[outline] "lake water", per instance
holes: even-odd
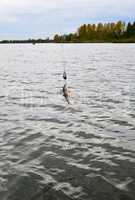
[[[0,45],[0,200],[90,200],[135,200],[135,44],[43,44],[41,45],[19,44],[17,45]],[[70,102],[69,106],[62,95],[62,89],[64,82],[62,75],[65,67],[68,77],[67,83],[70,90]]]

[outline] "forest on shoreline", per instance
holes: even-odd
[[[122,21],[118,21],[118,22],[105,23],[91,24],[84,24],[79,27],[75,33],[71,33],[62,35],[55,34],[52,40],[49,37],[45,39],[37,39],[19,40],[4,40],[0,41],[1,44],[12,43],[30,43],[34,44],[39,43],[135,43],[135,22],[132,23],[130,22],[126,24],[126,23]]]

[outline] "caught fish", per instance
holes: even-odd
[[[69,104],[70,104],[69,97],[69,93],[66,83],[63,87],[63,95],[68,103]]]

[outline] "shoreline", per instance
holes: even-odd
[[[31,43],[33,42],[27,42],[19,41],[17,42],[0,42],[0,44],[30,44],[34,45],[39,44],[97,44],[95,43],[102,44],[116,44],[114,43],[119,44],[128,44],[126,43],[131,44],[135,44],[135,41],[109,41],[111,42],[104,41],[100,42],[102,41],[98,41],[84,42],[35,42],[35,44]]]

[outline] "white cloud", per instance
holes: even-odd
[[[4,25],[8,27],[9,32],[9,26],[12,26],[12,32],[16,30],[20,31],[20,25],[22,28],[27,26],[27,31],[30,33],[32,29],[34,33],[34,31],[45,32],[46,28],[48,33],[51,32],[51,33],[60,30],[60,32],[68,31],[72,31],[74,25],[75,28],[82,23],[89,23],[101,21],[107,21],[120,20],[118,19],[125,20],[135,20],[135,15],[134,17],[135,9],[135,0],[94,0],[21,0],[0,0],[0,26],[4,24]],[[5,31],[7,34],[7,30],[5,27]]]
[[[49,11],[61,10],[62,13],[63,11],[63,16],[72,16],[76,15],[81,17],[83,11],[83,14],[89,14],[89,17],[93,17],[92,15],[98,16],[104,14],[109,13],[113,15],[120,14],[124,15],[125,14],[130,14],[130,12],[134,10],[135,12],[135,0],[109,0],[111,1],[105,0],[54,0],[21,0],[23,1],[15,0],[0,0],[0,22],[7,22],[15,22],[19,16],[26,13],[27,14],[37,14],[39,15],[40,13],[46,15],[47,12],[47,15]],[[8,19],[11,18],[11,20]]]

